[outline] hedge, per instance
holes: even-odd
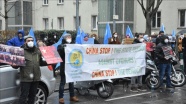
[[[63,30],[46,30],[40,31],[42,30],[38,30],[34,31],[34,32],[36,39],[45,39],[43,38],[47,36],[49,40],[50,39],[53,39],[54,33],[57,37],[57,39],[59,39],[63,33],[65,31]],[[17,31],[0,31],[0,44],[3,43],[1,44],[5,44],[7,40],[8,40],[14,37],[17,33]],[[76,35],[76,31],[72,31],[68,30],[66,32],[71,34],[73,39],[75,39]],[[25,31],[25,34],[28,34],[28,31]]]

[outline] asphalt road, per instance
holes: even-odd
[[[186,96],[185,98],[186,92],[186,86],[184,86],[180,88],[175,88],[175,92],[173,93],[171,93],[168,91],[161,92],[160,90],[152,91],[148,89],[147,91],[143,92],[134,93],[129,91],[130,90],[129,87],[125,93],[125,90],[124,90],[122,85],[118,85],[114,86],[115,89],[113,94],[110,98],[106,99],[103,99],[98,96],[96,91],[92,90],[91,89],[90,93],[84,96],[78,94],[76,90],[76,94],[79,99],[81,101],[76,103],[69,101],[69,96],[68,91],[69,90],[65,91],[65,97],[64,95],[65,100],[65,104],[186,104]],[[54,92],[48,99],[48,100],[47,104],[59,104],[58,101],[58,92]]]

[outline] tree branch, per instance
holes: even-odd
[[[150,13],[151,16],[155,14],[158,10],[159,7],[163,0],[157,0],[156,7],[153,9],[152,10],[151,15]]]
[[[4,15],[3,15],[0,11],[0,16],[4,18],[6,16]]]
[[[146,10],[143,3],[143,0],[141,0],[141,2],[138,0],[137,0],[141,7],[145,18],[146,18]]]
[[[13,5],[14,7],[17,2],[16,0],[15,3],[8,9],[10,10],[5,11],[8,13],[13,7]]]

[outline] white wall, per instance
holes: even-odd
[[[183,29],[178,29],[178,9],[186,9],[186,1],[182,0],[178,1],[180,0],[164,0],[160,6],[159,11],[161,11],[161,23],[163,23],[165,27],[165,30],[166,34],[171,34],[173,29],[177,30],[175,31],[177,32]],[[140,32],[144,33],[145,31],[145,20],[144,16],[142,12],[141,6],[137,3],[136,8],[137,8],[136,11],[136,18],[135,16],[136,20],[135,25],[134,25],[136,29],[135,29],[136,31],[134,32]],[[152,32],[156,32],[157,34],[159,32],[159,28],[155,28],[157,29],[152,29]]]
[[[58,17],[64,17],[64,29],[67,30],[75,30],[74,21],[74,16],[76,16],[76,5],[73,0],[68,0],[70,1],[65,0],[64,3],[65,4],[57,4],[57,0],[49,0],[49,5],[47,6],[41,4],[43,4],[42,0],[34,0],[33,5],[33,10],[34,8],[33,15],[33,25],[35,30],[42,30],[44,29],[43,18],[49,18],[49,29],[52,29],[51,24],[53,18],[53,29],[58,29]],[[98,4],[97,2],[93,2],[90,0],[82,0],[79,5],[80,9],[79,10],[79,14],[81,17],[81,28],[86,32],[90,33],[91,31],[91,15],[97,15],[98,13]]]

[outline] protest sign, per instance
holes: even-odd
[[[19,47],[10,46],[2,44],[0,44],[0,63],[5,63],[10,65],[25,66],[25,60],[24,53],[24,49]]]
[[[62,62],[62,60],[60,56],[59,55],[59,54],[54,46],[47,46],[45,47],[39,47],[40,50],[48,65],[49,64],[54,64],[60,62]]]
[[[125,38],[124,40],[124,44],[132,44],[134,40],[135,39],[129,38]]]
[[[174,57],[172,49],[170,46],[163,46],[162,49],[166,59],[173,58]]]
[[[94,44],[94,39],[92,38],[88,38],[87,42],[85,39],[84,41],[83,39],[82,44]]]
[[[143,75],[145,74],[146,61],[145,57],[146,51],[146,44],[142,43],[141,44],[121,45],[88,45],[68,44],[65,49],[65,66],[66,82],[82,81],[93,80],[99,80],[117,78],[129,77]]]

